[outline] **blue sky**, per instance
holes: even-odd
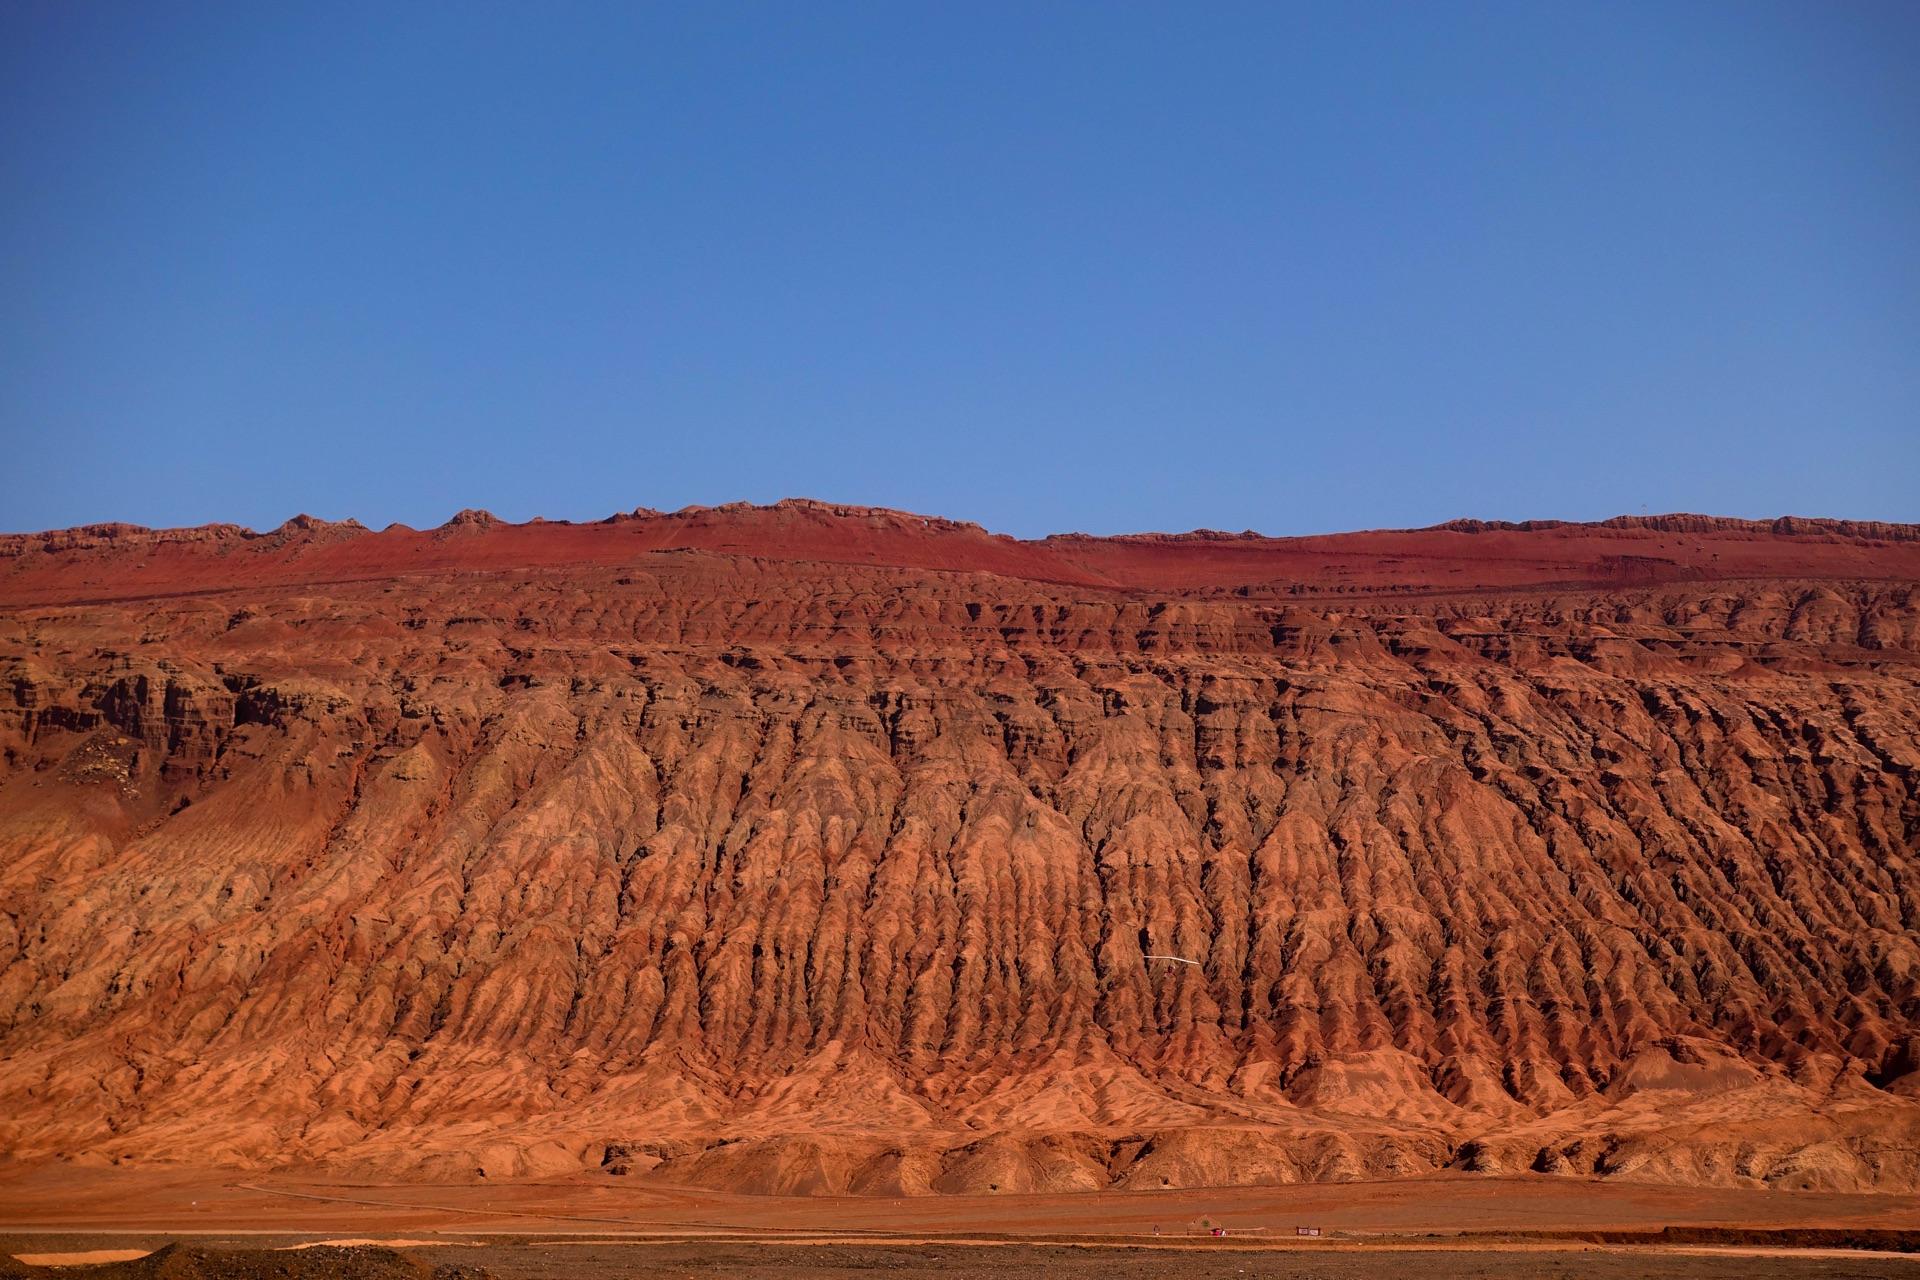
[[[1249,527],[1279,533],[1425,524],[1456,516],[1594,518],[1646,509],[1920,520],[1920,4],[1816,2],[1221,5],[116,4],[17,0],[0,7],[0,445],[0,529],[92,522],[276,524],[295,512],[432,526],[466,505],[518,519],[800,495],[950,514],[1014,533]]]

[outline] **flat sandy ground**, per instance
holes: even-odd
[[[151,1249],[174,1239],[215,1246],[278,1247],[321,1241],[392,1241],[422,1261],[484,1267],[500,1280],[620,1280],[661,1277],[873,1277],[876,1273],[961,1278],[1042,1275],[1105,1280],[1157,1277],[1390,1277],[1395,1280],[1453,1277],[1903,1277],[1920,1280],[1920,1255],[1761,1245],[1763,1234],[1722,1245],[1625,1245],[1529,1236],[1525,1233],[1717,1227],[1757,1234],[1787,1229],[1920,1230],[1920,1200],[1907,1197],[1662,1187],[1552,1179],[1456,1175],[1400,1182],[1051,1196],[983,1196],[900,1199],[759,1197],[657,1186],[592,1176],[510,1184],[437,1185],[310,1175],[0,1165],[0,1253],[33,1258]],[[1203,1216],[1229,1227],[1227,1240],[1188,1235]],[[1294,1228],[1311,1225],[1328,1234],[1300,1241]]]

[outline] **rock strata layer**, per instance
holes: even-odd
[[[582,1170],[758,1191],[899,1194],[1267,1183],[1475,1171],[1910,1192],[1920,1188],[1920,549],[1911,526],[1679,518],[1270,539],[1238,534],[1016,542],[952,520],[797,502],[515,526],[475,511],[429,533],[297,519],[271,533],[94,526],[0,544],[0,1149],[25,1158],[289,1164],[494,1178]]]

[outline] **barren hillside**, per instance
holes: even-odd
[[[1698,1183],[1917,1191],[1920,1176],[1920,534],[1911,526],[1681,517],[1274,539],[1222,534],[1015,541],[949,521],[805,502],[514,526],[471,512],[431,532],[296,520],[271,533],[102,526],[0,541],[0,1150],[25,1158],[326,1165],[493,1177],[578,1170],[769,1191],[932,1192],[1200,1185],[1389,1176],[1455,1166]]]

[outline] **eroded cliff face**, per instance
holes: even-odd
[[[519,527],[468,521],[415,557],[363,558],[350,581],[245,572],[176,592],[112,593],[118,558],[166,555],[123,534],[29,544],[0,578],[0,667],[0,1148],[20,1156],[377,1167],[446,1176],[592,1170],[758,1190],[890,1193],[1189,1185],[1406,1175],[1447,1167],[1792,1186],[1920,1189],[1920,588],[1906,574],[1915,543],[1875,533],[1655,530],[1691,581],[1462,590],[1434,581],[1363,599],[1254,571],[1189,592],[928,567],[850,531],[846,564],[754,534],[740,555],[686,547],[504,567],[495,542]],[[324,549],[387,536],[313,522],[273,564],[331,564]],[[1562,529],[1446,534],[1525,547]],[[1850,576],[1807,577],[1806,535]],[[236,556],[220,536],[179,543],[197,556]],[[808,512],[807,539],[859,517]],[[901,537],[987,538],[947,523]],[[1051,546],[997,539],[1006,562]],[[1793,576],[1752,575],[1771,547]],[[1747,576],[1713,577],[1723,551]],[[479,548],[448,567],[448,539]]]

